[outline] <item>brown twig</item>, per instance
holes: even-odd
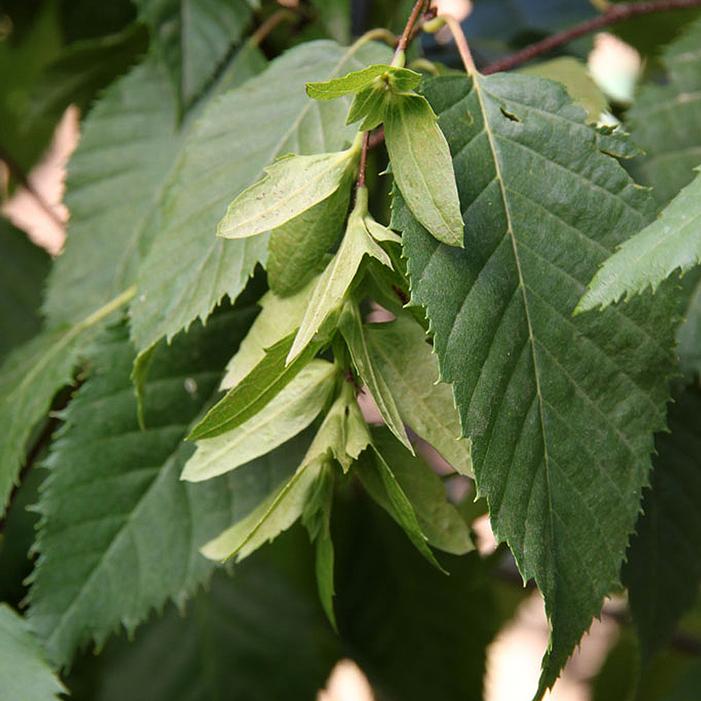
[[[406,51],[408,45],[412,37],[414,27],[425,5],[425,0],[418,0],[413,7],[406,24],[397,44],[395,52],[395,56]]]
[[[368,154],[370,138],[370,132],[367,131],[363,133],[359,167],[357,179],[357,188],[365,188],[366,180],[367,158]]]
[[[701,7],[701,0],[656,0],[654,1],[615,5],[604,13],[592,19],[581,23],[559,33],[554,34],[519,51],[489,64],[482,71],[485,75],[513,69],[543,54],[547,53],[580,37],[611,25],[639,16],[668,11]]]
[[[449,15],[438,15],[443,21],[450,31],[457,48],[466,73],[470,74],[474,74],[475,70],[475,64],[464,33],[460,24],[456,19]]]
[[[291,9],[280,9],[264,20],[251,36],[249,40],[252,45],[259,46],[272,32],[279,25],[284,22],[296,22],[302,19],[301,15]]]

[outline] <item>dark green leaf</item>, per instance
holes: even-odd
[[[9,355],[0,369],[0,423],[5,427],[0,437],[0,513],[3,513],[13,486],[16,482],[32,430],[46,414],[56,392],[70,381],[80,358],[84,357],[97,331],[112,314],[130,300],[133,291],[127,291],[73,326],[61,326],[49,331],[42,332],[26,344],[17,348]]]
[[[646,484],[654,432],[664,427],[668,377],[674,368],[673,341],[676,305],[667,288],[602,313],[570,316],[591,275],[617,245],[648,223],[653,207],[648,193],[636,186],[614,159],[599,150],[601,134],[583,123],[583,113],[556,84],[531,77],[501,74],[485,78],[444,77],[430,82],[424,90],[440,118],[452,150],[465,216],[466,250],[442,246],[412,218],[399,201],[394,222],[402,229],[414,301],[423,305],[430,320],[443,379],[452,382],[464,432],[472,438],[474,466],[479,494],[487,497],[496,538],[507,541],[525,579],[534,578],[543,593],[552,629],[551,646],[545,659],[539,694],[549,687],[618,578],[625,549],[637,517],[642,487]]]
[[[183,106],[187,107],[199,96],[223,62],[231,46],[240,40],[252,17],[251,8],[245,0],[135,0],[141,17],[148,25],[167,65],[178,96]]]
[[[39,556],[30,593],[30,623],[45,643],[48,654],[57,664],[68,665],[75,650],[94,640],[98,647],[122,623],[130,632],[153,610],[171,599],[180,604],[208,577],[213,566],[198,553],[198,548],[235,518],[244,517],[298,462],[305,447],[302,439],[222,478],[195,486],[179,480],[181,470],[194,449],[182,441],[190,423],[212,396],[231,348],[239,342],[250,320],[250,311],[240,310],[216,316],[204,329],[200,326],[157,350],[148,379],[145,408],[147,431],[140,431],[130,374],[134,353],[123,329],[115,329],[104,338],[94,359],[95,371],[66,410],[65,423],[49,459],[50,474],[43,486],[38,507],[42,517],[37,542]]]
[[[622,572],[622,578],[629,591],[629,600],[634,622],[640,638],[644,664],[669,641],[681,617],[695,603],[701,581],[701,514],[697,508],[701,500],[701,390],[694,386],[685,390],[669,408],[669,433],[658,434],[650,489],[645,492],[642,509]]]
[[[24,233],[14,228],[7,220],[0,218],[0,330],[0,359],[4,357],[12,348],[27,340],[37,333],[41,325],[39,310],[44,282],[49,269],[50,257],[45,251],[32,243]]]

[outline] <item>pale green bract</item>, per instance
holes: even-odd
[[[358,306],[352,303],[348,303],[343,310],[339,323],[339,328],[345,340],[356,368],[362,381],[367,387],[383,419],[388,427],[401,443],[413,454],[413,448],[406,432],[395,397],[373,361],[369,347],[367,336],[366,327],[363,323]]]
[[[380,324],[369,324],[364,327],[371,362],[395,399],[402,419],[422,438],[432,445],[459,474],[473,476],[470,439],[461,438],[460,423],[450,386],[439,381],[438,360],[427,340],[424,330],[412,319],[406,315],[402,315],[393,322]]]
[[[307,156],[293,155],[284,156],[265,169],[265,177],[241,193],[229,206],[226,214],[217,227],[217,236],[229,239],[245,238],[270,231],[283,225],[330,197],[337,191],[359,154],[358,148],[354,146],[344,151]]]
[[[648,288],[655,290],[661,282],[675,271],[686,272],[701,261],[701,173],[675,197],[654,222],[637,234],[623,243],[613,256],[606,260],[591,281],[586,292],[577,306],[576,313],[610,305],[623,297],[628,299]]]
[[[392,267],[389,257],[377,242],[369,229],[368,221],[373,221],[367,212],[367,189],[361,187],[356,193],[356,204],[350,216],[343,240],[337,253],[318,279],[309,301],[307,309],[286,361],[291,363],[308,345],[332,313],[339,311],[349,291],[364,258],[369,255],[388,267]]]
[[[0,603],[0,688],[2,696],[9,701],[15,699],[25,701],[59,701],[59,696],[67,693],[66,689],[55,675],[45,659],[40,643],[32,634],[26,621],[5,603]]]
[[[351,193],[352,174],[348,173],[336,192],[317,205],[296,217],[271,233],[268,249],[268,258],[266,267],[270,289],[275,293],[283,297],[294,295],[319,273],[323,270],[330,252],[344,230]]]
[[[252,553],[265,543],[272,540],[293,525],[302,514],[311,488],[322,470],[323,462],[317,459],[307,463],[306,457],[294,475],[264,501],[246,517],[203,546],[202,553],[209,559],[223,561],[233,557],[239,562]]]
[[[468,526],[454,505],[447,500],[445,484],[431,467],[418,457],[411,455],[389,432],[386,428],[379,427],[372,430],[372,437],[375,447],[389,466],[396,479],[414,508],[418,522],[430,545],[445,552],[461,555],[471,551],[473,547]],[[365,472],[363,482],[375,501],[391,514],[392,510],[385,493],[378,482]]]
[[[375,497],[379,504],[385,508],[406,533],[410,541],[427,561],[441,571],[445,572],[436,559],[428,544],[428,539],[421,526],[415,509],[392,470],[376,447],[373,445],[361,455],[361,460],[357,468],[357,474],[369,493]]]
[[[267,349],[264,356],[247,375],[216,404],[193,429],[188,437],[190,441],[214,437],[232,430],[243,424],[255,415],[273,399],[291,382],[316,354],[319,346],[311,345],[290,364],[286,361],[293,338],[291,334]]]
[[[454,172],[449,147],[432,108],[424,97],[419,95],[398,96],[389,102],[385,111],[385,139],[395,181],[413,215],[437,240],[452,246],[463,247],[464,229]]]
[[[196,453],[188,460],[180,479],[192,482],[199,482],[226,473],[267,453],[286,442],[309,426],[327,403],[335,383],[336,369],[332,363],[318,359],[312,361],[285,387],[277,395],[274,401],[270,402],[247,421],[230,431],[198,442]]]
[[[306,310],[313,282],[291,297],[279,297],[271,291],[267,292],[259,302],[261,310],[236,353],[228,363],[225,375],[221,383],[221,388],[227,390],[239,384],[265,356],[267,350],[290,334],[298,329]]]
[[[654,432],[664,428],[668,378],[674,369],[674,328],[677,305],[668,288],[596,314],[571,315],[588,281],[616,246],[648,223],[655,207],[648,192],[636,185],[610,153],[610,137],[584,124],[584,114],[556,83],[528,76],[508,74],[443,77],[428,81],[423,90],[438,114],[453,154],[465,220],[466,247],[463,251],[440,244],[417,222],[399,196],[395,205],[394,228],[401,230],[414,302],[425,306],[443,379],[452,384],[463,430],[470,437],[478,493],[487,498],[496,538],[509,544],[524,579],[534,578],[543,595],[552,631],[537,696],[541,696],[552,683],[609,592],[618,584],[622,560],[638,514],[642,487],[647,482]]]
[[[370,434],[355,397],[354,389],[351,383],[345,382],[342,386],[338,396],[328,411],[307,453],[307,460],[322,458],[332,458],[338,461],[344,472],[348,472],[353,463],[371,442]]]
[[[421,83],[421,74],[409,69],[396,67],[384,64],[375,64],[330,81],[307,83],[306,88],[308,96],[317,100],[332,100],[346,95],[358,93],[367,88],[375,86],[379,89],[385,89],[400,92],[414,90]]]

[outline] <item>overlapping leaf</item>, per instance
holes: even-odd
[[[332,42],[320,41],[305,44],[288,52],[273,63],[268,70],[239,89],[228,92],[205,110],[181,157],[162,204],[159,233],[142,269],[139,282],[140,292],[131,308],[133,338],[141,351],[165,335],[170,337],[198,317],[205,318],[224,295],[237,297],[257,262],[264,259],[267,236],[236,242],[219,240],[215,235],[216,226],[231,200],[263,174],[263,169],[279,156],[290,152],[308,154],[332,151],[341,148],[353,139],[353,129],[338,128],[347,107],[343,100],[322,104],[309,100],[304,90],[305,81],[315,77],[325,78],[337,75],[386,55],[387,49],[373,45],[344,49]]]
[[[135,282],[141,264],[156,233],[161,231],[160,210],[171,171],[185,142],[190,122],[178,126],[177,107],[164,67],[152,57],[111,87],[86,120],[80,144],[70,163],[66,200],[71,216],[66,249],[58,259],[50,277],[45,308],[50,325],[76,321]],[[241,50],[233,62],[231,81],[241,82],[259,70],[263,60],[254,49]]]
[[[48,462],[52,470],[43,487],[38,508],[42,518],[37,543],[39,557],[30,594],[30,623],[45,643],[49,655],[57,664],[68,665],[75,650],[93,639],[98,646],[121,624],[131,631],[154,608],[161,607],[169,598],[181,603],[208,577],[212,566],[197,552],[199,547],[234,519],[244,517],[297,463],[305,446],[294,443],[222,478],[196,486],[181,481],[180,471],[194,449],[182,441],[193,418],[200,412],[217,385],[229,352],[240,340],[250,321],[250,312],[243,310],[216,316],[205,329],[195,328],[168,348],[164,344],[157,349],[146,387],[145,403],[146,431],[139,429],[130,372],[134,354],[122,328],[108,334],[94,360],[95,371],[68,408],[61,433]]]
[[[650,287],[654,291],[661,282],[675,271],[683,273],[701,262],[701,175],[697,175],[694,181],[683,189],[662,212],[658,219],[634,236],[623,243],[619,250],[598,269],[578,307],[579,312],[600,306],[604,307],[624,297],[628,298]]]
[[[401,417],[417,434],[428,442],[461,474],[472,475],[472,468],[469,439],[460,439],[460,424],[449,385],[438,382],[438,361],[427,341],[423,328],[404,314],[391,323],[365,325],[371,362],[378,370],[396,401]]]
[[[635,173],[645,184],[654,186],[654,194],[660,204],[666,204],[693,179],[693,170],[701,160],[701,48],[701,22],[695,22],[680,39],[672,43],[664,52],[662,62],[667,69],[668,79],[664,85],[651,83],[644,86],[627,116],[633,139],[642,147],[647,155],[635,165]]]
[[[25,701],[57,701],[60,694],[65,693],[65,688],[55,676],[45,660],[40,644],[31,633],[26,621],[5,604],[0,604],[0,688],[5,699],[21,699]]]
[[[70,163],[66,199],[71,215],[66,248],[56,261],[49,279],[45,309],[50,324],[73,323],[132,284],[147,245],[149,219],[160,194],[160,189],[177,155],[179,143],[176,120],[176,106],[163,68],[155,60],[149,60],[110,88],[85,121],[80,144]]]
[[[178,95],[184,106],[189,105],[205,88],[216,70],[224,61],[231,46],[239,41],[252,17],[250,5],[244,0],[135,0],[141,17],[150,27],[167,65]]]
[[[645,662],[670,639],[682,615],[697,600],[701,578],[701,515],[697,507],[701,498],[701,393],[697,387],[688,387],[670,408],[668,433],[658,435],[651,486],[645,493],[642,509],[622,573],[623,582],[628,587],[630,607],[639,637]]]
[[[9,355],[0,369],[0,421],[4,427],[0,440],[0,512],[4,512],[13,485],[16,481],[23,461],[27,444],[36,425],[44,418],[57,391],[71,381],[74,370],[81,358],[85,356],[97,331],[104,322],[132,297],[128,290],[73,326],[63,325],[41,333]]]
[[[211,587],[198,595],[187,608],[185,616],[171,605],[163,616],[140,629],[133,641],[123,639],[108,647],[96,660],[97,673],[82,676],[71,698],[77,701],[123,701],[130,698],[154,701],[208,701],[219,698],[239,698],[251,701],[268,701],[279,698],[310,699],[322,688],[333,664],[340,654],[339,646],[314,600],[314,591],[303,574],[312,567],[302,541],[286,541],[273,557],[268,554],[238,568],[233,579],[220,572],[213,578]],[[291,551],[295,557],[283,557]]]
[[[616,161],[600,149],[602,135],[583,124],[583,114],[556,84],[527,76],[499,75],[487,78],[477,75],[471,79],[448,77],[430,81],[425,90],[451,146],[461,197],[466,236],[465,251],[440,245],[412,218],[400,200],[394,222],[402,229],[414,301],[427,308],[443,379],[452,383],[464,433],[472,438],[474,467],[480,494],[487,496],[495,534],[509,543],[524,578],[534,578],[543,593],[552,628],[551,645],[544,662],[539,695],[551,684],[618,577],[629,534],[635,525],[642,486],[647,482],[653,432],[663,427],[668,377],[673,367],[674,307],[667,290],[638,298],[626,306],[572,318],[572,312],[591,275],[615,246],[647,224],[653,210],[650,196],[634,184]]]

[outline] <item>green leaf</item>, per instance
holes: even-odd
[[[232,430],[212,438],[199,441],[195,453],[186,464],[181,479],[193,482],[199,482],[228,472],[276,448],[308,427],[327,403],[336,380],[336,370],[333,364],[322,360],[312,360],[293,380],[279,392],[275,398],[249,419]]]
[[[692,180],[695,168],[701,160],[701,57],[697,52],[701,39],[701,22],[697,21],[689,25],[684,35],[665,50],[661,60],[667,71],[665,84],[650,83],[642,87],[633,106],[627,113],[628,124],[633,139],[647,155],[634,164],[634,172],[644,184],[654,186],[654,194],[659,204],[666,205],[684,187]]]
[[[0,218],[0,328],[3,332],[0,336],[0,359],[4,358],[12,348],[26,341],[38,332],[42,322],[38,314],[44,282],[50,266],[50,257],[45,251],[32,243],[24,233],[18,230],[5,219]]]
[[[287,386],[309,363],[316,354],[320,346],[312,345],[291,364],[285,363],[294,336],[290,334],[267,350],[265,356],[243,380],[226,394],[205,416],[193,429],[187,439],[192,441],[221,435],[242,425],[257,414]]]
[[[333,195],[338,190],[358,155],[358,150],[354,147],[344,151],[305,156],[297,155],[285,155],[264,169],[266,173],[264,178],[245,190],[230,204],[224,217],[217,226],[217,235],[229,239],[245,238],[270,231],[287,223]]]
[[[378,127],[385,119],[385,111],[388,103],[392,98],[392,93],[384,90],[377,90],[373,88],[367,88],[356,95],[351,105],[346,121],[347,124],[352,124],[363,118],[363,120],[360,126],[360,131],[367,131]]]
[[[451,554],[462,555],[474,549],[470,536],[469,529],[456,507],[447,500],[446,488],[439,476],[422,460],[409,453],[386,429],[381,427],[374,429],[372,433],[374,446],[390,468],[398,483],[415,511],[418,523],[428,542],[434,547]],[[366,472],[362,476],[363,482],[373,499],[389,513],[393,512],[387,494],[372,473]]]
[[[598,122],[603,112],[609,109],[608,101],[590,75],[586,65],[579,60],[569,56],[563,56],[521,69],[521,73],[551,80],[561,83],[566,89],[573,101],[583,107],[587,114],[587,121],[594,124]]]
[[[348,472],[353,463],[371,442],[370,434],[357,402],[353,385],[348,382],[343,382],[338,395],[326,415],[306,455],[308,461],[319,459],[335,458],[341,465],[344,472]]]
[[[228,363],[226,373],[221,385],[222,389],[230,389],[237,386],[265,356],[268,349],[298,329],[307,306],[310,292],[310,284],[292,297],[280,297],[269,291],[259,301],[261,310],[237,352]]]
[[[199,555],[198,548],[234,518],[244,517],[297,464],[306,446],[303,438],[219,479],[196,485],[182,482],[178,476],[194,448],[182,441],[188,427],[214,393],[230,349],[242,336],[250,318],[248,309],[218,315],[204,328],[198,326],[175,339],[172,346],[159,345],[149,376],[145,408],[147,431],[139,430],[130,376],[134,352],[122,327],[105,336],[94,359],[94,371],[67,409],[63,428],[49,458],[50,475],[43,484],[38,509],[42,517],[37,542],[39,556],[30,592],[29,622],[45,643],[50,658],[60,665],[68,665],[76,649],[93,640],[98,648],[121,623],[130,632],[153,610],[172,598],[180,606],[211,573],[211,564]]]
[[[624,242],[612,257],[605,261],[592,280],[577,307],[576,313],[610,305],[623,297],[627,300],[649,288],[654,291],[663,280],[677,270],[684,273],[701,261],[701,175],[697,175],[693,182],[680,192],[662,212],[658,218],[639,233]]]
[[[269,243],[269,254],[267,264],[268,281],[273,292],[283,297],[293,294],[304,287],[314,276],[322,271],[329,251],[337,242],[344,228],[350,199],[352,178],[346,173],[346,182],[342,182],[337,191],[320,203],[272,232]]]
[[[73,372],[79,360],[90,346],[96,331],[107,318],[127,303],[133,294],[131,290],[119,296],[78,323],[72,326],[62,326],[39,334],[26,344],[19,347],[9,355],[0,369],[0,422],[4,428],[0,440],[0,514],[4,512],[13,487],[16,482],[24,459],[25,451],[33,429],[45,416],[56,392],[71,381]]]
[[[452,246],[463,247],[464,229],[456,183],[448,144],[432,108],[423,96],[413,95],[400,97],[390,102],[386,109],[385,122],[385,139],[395,180],[413,215],[437,240]]]
[[[118,33],[80,40],[70,44],[45,68],[38,82],[34,87],[30,106],[25,117],[30,126],[44,119],[59,120],[68,106],[73,104],[79,107],[82,113],[86,112],[97,95],[110,85],[116,78],[122,75],[146,52],[148,45],[148,33],[142,25],[134,23]]]
[[[80,144],[70,162],[67,184],[66,204],[71,213],[66,248],[57,259],[50,276],[44,308],[50,324],[74,323],[97,306],[105,303],[133,283],[148,239],[148,226],[155,200],[177,154],[179,143],[177,132],[175,107],[163,69],[151,59],[113,85],[91,111],[82,128]]]
[[[188,106],[200,95],[224,60],[231,46],[240,40],[252,17],[250,6],[243,0],[135,0],[141,18],[149,27],[167,65],[179,99],[183,106]]]
[[[316,100],[332,100],[344,96],[358,93],[371,86],[376,86],[380,89],[404,92],[415,89],[421,83],[421,74],[405,68],[400,68],[384,64],[375,64],[333,80],[320,82],[307,82],[306,89],[308,96]]]
[[[388,267],[392,267],[390,259],[382,248],[378,245],[368,227],[368,221],[372,221],[367,212],[367,189],[363,188],[356,191],[356,204],[350,215],[344,237],[337,252],[317,281],[308,304],[307,309],[288,357],[288,362],[292,361],[305,349],[328,318],[335,312],[339,311],[350,290],[352,284],[364,258],[368,256],[376,259]]]
[[[622,578],[629,591],[629,601],[634,623],[640,638],[644,664],[670,640],[682,615],[691,608],[697,598],[701,579],[701,515],[697,508],[701,495],[701,391],[694,385],[681,393],[669,409],[669,433],[658,434],[650,489],[645,492],[642,509],[622,572]]]
[[[50,324],[73,323],[87,315],[97,303],[104,303],[133,283],[154,237],[163,225],[161,208],[167,191],[166,185],[190,127],[190,121],[177,130],[177,107],[171,94],[165,70],[151,58],[111,87],[86,119],[80,144],[70,163],[66,200],[71,217],[65,250],[58,258],[50,276],[45,309]],[[233,60],[232,69],[240,81],[257,72],[261,59],[256,51],[242,49]],[[168,265],[172,267],[174,256],[168,255]],[[156,335],[147,346],[152,345],[161,335]],[[139,133],[139,139],[130,138],[133,133]],[[142,292],[140,304],[147,303]]]
[[[375,364],[369,346],[366,329],[363,324],[358,307],[354,304],[348,304],[344,309],[339,322],[339,328],[346,342],[354,364],[363,382],[368,388],[383,419],[388,427],[404,446],[413,454],[413,448],[406,432],[395,398],[384,377]]]
[[[245,699],[249,701],[269,701],[273,699],[313,699],[326,680],[334,663],[341,654],[340,646],[316,604],[313,583],[305,574],[312,568],[307,545],[301,537],[293,541],[286,539],[274,553],[270,547],[258,557],[239,566],[231,579],[223,572],[216,573],[207,591],[199,592],[185,612],[169,605],[163,616],[149,622],[129,641],[125,636],[108,644],[101,654],[86,661],[84,673],[79,668],[71,699],[78,701],[122,701],[129,699],[156,701],[210,701],[214,699]]]
[[[279,487],[274,490],[262,503],[247,516],[204,545],[200,551],[211,560],[223,561],[235,557],[238,563],[255,551],[268,541],[271,541],[293,525],[297,519],[301,517],[311,489],[322,469],[324,463],[320,460],[307,461],[306,456],[295,473]]]
[[[486,698],[483,688],[487,647],[505,619],[498,606],[498,593],[490,560],[483,560],[475,553],[460,557],[443,556],[451,576],[446,576],[424,561],[397,527],[361,494],[357,494],[349,509],[346,499],[338,499],[333,519],[347,526],[335,533],[337,585],[336,614],[345,641],[360,666],[368,675],[378,698],[414,701],[437,699],[444,701],[461,701]]]
[[[327,462],[323,467],[306,504],[302,517],[303,522],[309,533],[311,539],[316,545],[315,570],[320,601],[328,619],[333,628],[337,631],[337,625],[334,612],[333,599],[335,595],[334,578],[334,549],[331,535],[330,524],[334,490],[334,478],[333,467]]]
[[[673,346],[676,302],[667,289],[643,296],[627,305],[572,318],[572,312],[591,275],[616,246],[646,225],[654,207],[647,192],[635,185],[615,159],[600,151],[601,134],[583,123],[583,111],[571,103],[561,86],[529,76],[478,74],[472,78],[442,76],[424,87],[450,144],[465,214],[466,250],[440,245],[410,214],[399,198],[395,208],[394,227],[402,230],[414,302],[423,305],[430,321],[442,378],[452,384],[464,432],[470,436],[478,493],[488,499],[492,525],[499,541],[507,541],[525,579],[534,578],[543,594],[552,632],[537,695],[549,687],[619,577],[621,562],[637,517],[642,486],[646,483],[654,432],[664,427],[668,378],[674,367]]]
[[[434,556],[428,544],[428,539],[421,526],[415,509],[397,478],[379,451],[373,446],[361,455],[361,459],[356,468],[356,473],[369,493],[392,517],[405,532],[412,543],[425,559],[439,570],[445,572]]]
[[[304,91],[304,83],[311,78],[327,78],[387,55],[388,49],[374,45],[344,49],[331,41],[305,43],[276,59],[264,73],[207,105],[179,161],[160,207],[159,230],[139,276],[140,293],[131,306],[132,336],[139,350],[147,348],[164,335],[170,337],[198,317],[205,319],[224,295],[234,298],[240,293],[258,261],[264,260],[267,236],[241,241],[226,241],[214,235],[217,224],[233,197],[262,176],[264,167],[281,155],[292,151],[308,154],[338,150],[353,138],[353,129],[338,128],[347,108],[344,100],[323,104],[309,101]],[[255,139],[242,136],[250,133],[254,125]]]
[[[380,324],[369,324],[364,327],[371,363],[383,379],[391,394],[395,398],[401,418],[422,438],[432,445],[460,474],[472,476],[471,448],[469,439],[462,439],[458,415],[450,386],[439,382],[438,360],[427,340],[424,329],[407,315],[402,315],[392,322]]]
[[[11,159],[23,173],[28,173],[50,143],[56,124],[51,119],[27,124],[26,115],[31,105],[32,91],[43,71],[61,51],[62,33],[59,7],[55,2],[33,7],[32,21],[23,33],[18,26],[10,28],[10,32],[0,44],[0,122],[2,128],[0,134],[0,146],[4,153],[4,160]],[[11,17],[3,5],[4,16]]]
[[[58,701],[60,694],[66,693],[65,688],[54,674],[45,660],[40,646],[31,633],[26,622],[7,605],[3,603],[0,606],[0,687],[5,698],[26,701]]]

